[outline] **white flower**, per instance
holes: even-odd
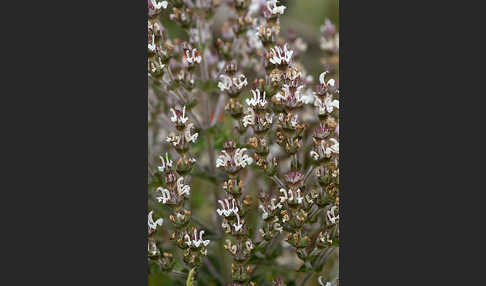
[[[191,131],[194,125],[193,123],[189,123],[186,127],[184,131],[184,135],[187,142],[190,142],[195,143],[198,137],[198,133],[195,133],[191,135]]]
[[[286,190],[282,188],[281,187],[280,192],[283,193],[283,196],[280,196],[280,203],[282,203],[286,201],[291,202],[293,202],[295,198],[295,200],[296,200],[298,204],[301,204],[303,200],[303,196],[302,198],[300,189],[298,189],[297,188],[295,197],[293,191],[289,189],[287,192]]]
[[[255,113],[252,108],[248,108],[247,114],[242,118],[244,128],[245,127],[247,127],[249,125],[254,125],[255,123]]]
[[[265,119],[267,124],[272,124],[273,120],[273,118],[272,114],[268,113],[265,114]]]
[[[321,37],[320,44],[320,48],[323,50],[331,51],[335,51],[339,49],[339,35],[338,33],[334,35],[334,37],[329,38],[329,39],[325,37]]]
[[[151,212],[148,215],[148,226],[150,230],[155,231],[157,226],[157,225],[162,226],[163,222],[163,220],[164,219],[160,218],[155,221],[153,219],[152,214],[153,216],[153,211],[149,211]]]
[[[305,94],[302,90],[304,89],[304,86],[302,85],[300,86],[298,86],[295,92],[295,96],[298,103],[305,103],[305,98],[306,100]]]
[[[332,143],[334,144],[329,147],[333,153],[337,153],[338,155],[339,151],[339,142],[334,138],[332,138],[328,139],[332,142],[334,142]]]
[[[191,240],[190,236],[187,234],[184,236],[186,245],[190,247],[192,246],[195,248],[199,248],[199,247],[201,244],[205,246],[206,246],[211,242],[208,240],[202,240],[202,237],[205,232],[202,229],[200,232],[198,237],[197,231],[198,230],[194,229],[193,239]]]
[[[225,90],[232,91],[234,87],[234,89],[239,90],[243,88],[243,87],[247,85],[247,80],[245,76],[246,75],[240,74],[235,77],[231,78],[225,74],[221,74],[220,77],[221,82],[218,82],[218,88],[222,91],[227,91]]]
[[[331,154],[339,154],[339,142],[334,138],[330,138],[329,141],[333,143],[332,145],[326,144],[322,140],[322,146],[324,153],[327,157],[331,156]]]
[[[238,90],[243,88],[243,87],[247,85],[247,80],[245,76],[246,75],[241,74],[236,77],[233,78],[233,83],[236,87]]]
[[[224,149],[222,152],[223,154],[218,156],[217,160],[216,161],[216,167],[226,167],[228,163],[229,162],[231,161],[231,157]]]
[[[329,138],[326,143],[326,140],[322,140],[320,145],[317,151],[319,152],[313,151],[315,150],[310,151],[310,156],[311,156],[313,160],[318,161],[321,157],[319,156],[323,156],[327,158],[331,157],[332,154],[339,154],[339,142],[334,138]]]
[[[257,89],[255,90],[250,90],[253,96],[254,97],[250,99],[246,99],[246,103],[251,106],[254,107],[266,108],[265,107],[267,103],[267,102],[265,98],[266,95],[265,90],[261,96],[260,91],[261,90]]]
[[[280,191],[282,194],[283,192],[283,196],[280,196],[280,202],[282,203],[288,200],[287,191],[285,189],[281,188]],[[292,198],[293,198],[293,194],[291,193],[292,194]]]
[[[152,37],[152,39],[151,43],[148,44],[148,48],[151,52],[155,52],[155,50],[156,46],[154,42],[155,36],[156,35],[152,35],[151,39]]]
[[[283,14],[286,7],[282,5],[283,6],[277,6],[277,4],[278,0],[270,0],[268,1],[267,2],[267,7],[270,12],[274,15],[281,15]]]
[[[247,166],[247,165],[251,165],[253,163],[253,159],[246,154],[244,154],[247,150],[247,148],[239,148],[235,151],[234,160],[236,165],[241,167],[243,168]]]
[[[224,247],[234,255],[236,254],[238,248],[236,244],[233,244],[232,246],[231,240],[227,239],[226,238]]]
[[[292,118],[290,124],[291,122],[291,126],[295,129],[298,124],[298,114],[295,114]]]
[[[302,85],[297,87],[297,88],[294,94],[291,93],[289,85],[285,84],[284,84],[282,88],[283,93],[279,91],[276,95],[276,100],[280,102],[283,101],[285,104],[293,106],[298,106],[305,103],[309,102],[309,101],[306,95],[301,90],[305,87]]]
[[[188,185],[184,185],[183,181],[184,179],[183,177],[179,177],[177,181],[177,191],[179,196],[185,195],[189,196],[190,194],[190,186]]]
[[[236,206],[235,205],[236,202],[234,198],[232,199],[231,200],[231,208],[230,206],[230,202],[228,199],[224,199],[224,201],[220,200],[218,200],[218,201],[222,208],[216,210],[217,212],[220,216],[223,215],[226,217],[227,217],[234,213],[236,215],[238,212],[238,207]]]
[[[330,237],[330,233],[328,233],[327,231],[323,234],[321,231],[319,234],[319,240],[323,243],[333,244],[331,243],[333,242],[332,239]]]
[[[332,206],[330,210],[327,211],[327,217],[329,221],[333,224],[335,224],[339,219],[339,214],[336,216],[334,213],[337,208],[337,206]]]
[[[294,114],[291,119],[290,122],[290,124],[292,128],[296,128],[298,124],[298,114]],[[280,112],[278,120],[282,122],[284,121],[284,115],[285,114],[281,113]]]
[[[329,73],[330,72],[326,71],[322,73],[321,73],[319,77],[319,80],[322,85],[329,86],[334,86],[335,82],[335,80],[333,79],[328,80],[326,84],[325,79],[325,75]]]
[[[162,8],[166,9],[168,5],[168,2],[166,1],[162,1],[158,3],[157,2],[156,0],[151,0],[151,2],[153,6],[156,10],[160,10],[158,9]]]
[[[260,209],[263,211],[262,216],[262,217],[265,221],[267,219],[269,214],[268,213],[264,207],[264,206],[260,204],[259,206],[259,210]]]
[[[233,225],[235,229],[235,231],[239,231],[243,226],[244,225],[240,223],[240,218],[238,214],[236,214],[237,219],[237,223],[233,224]]]
[[[177,146],[180,142],[181,137],[178,135],[172,134],[166,137],[166,142],[170,143],[174,146]]]
[[[164,158],[161,156],[159,156],[159,157],[161,161],[161,166],[158,167],[159,172],[165,172],[167,168],[168,169],[172,167],[173,161],[168,158],[168,153],[166,151],[166,159],[164,162]]]
[[[281,47],[277,46],[271,49],[271,57],[269,60],[272,64],[276,65],[285,64],[289,64],[291,60],[293,54],[293,50],[288,50],[287,45],[288,44],[285,44],[283,50]]]
[[[238,148],[234,153],[233,157],[232,157],[224,150],[222,151],[222,155],[219,155],[216,161],[216,167],[222,167],[233,166],[232,161],[236,167],[238,167],[243,168],[253,163],[253,159],[246,154],[243,154],[248,150],[245,148]]]
[[[192,51],[188,49],[186,51],[185,49],[185,54],[184,59],[185,63],[189,65],[192,65],[196,63],[200,63],[202,59],[202,58],[197,50],[198,49],[193,48]]]
[[[324,104],[326,107],[328,113],[332,113],[333,112],[333,108],[339,109],[339,101],[337,100],[333,100],[331,94],[327,94],[324,99]]]
[[[232,85],[232,81],[230,77],[224,74],[221,74],[220,77],[221,82],[218,82],[218,87],[221,91],[230,90],[230,89]]]
[[[323,102],[319,97],[316,97],[314,102],[314,106],[318,108],[318,112],[319,114],[332,113],[334,109],[334,108],[339,109],[339,101],[337,100],[333,100],[331,94],[326,94],[326,95]]]
[[[324,286],[330,286],[333,285],[329,282],[325,282],[327,283],[325,285],[323,281],[322,280],[322,278],[324,277],[320,276],[319,275],[318,280],[319,285]]]
[[[185,124],[185,122],[189,119],[185,115],[186,106],[183,106],[182,114],[179,109],[177,111],[172,108],[170,110],[173,114],[173,115],[170,119],[172,122],[180,124]]]
[[[297,200],[297,203],[300,204],[302,203],[303,199],[302,195],[301,197],[301,193],[300,189],[297,189],[296,192],[297,193],[295,197],[295,200]]]
[[[171,200],[171,196],[169,191],[167,189],[160,187],[159,186],[156,190],[156,191],[161,192],[162,196],[160,197],[156,197],[156,198],[159,203],[162,202],[164,204],[166,204],[167,201]]]

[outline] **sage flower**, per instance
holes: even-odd
[[[293,50],[288,50],[288,47],[286,43],[282,49],[280,46],[275,46],[275,47],[271,49],[269,61],[273,64],[276,65],[287,64],[287,66],[290,62],[293,54]]]
[[[230,199],[232,200],[224,199],[224,201],[220,200],[218,200],[219,204],[221,205],[221,209],[218,209],[216,210],[217,212],[220,216],[223,215],[226,217],[230,216],[233,214],[238,214],[238,208],[239,207],[235,206],[235,202],[236,202],[234,198]],[[230,200],[231,202],[231,207],[230,204]]]
[[[155,231],[157,226],[157,225],[162,226],[163,222],[163,220],[164,219],[160,218],[155,221],[153,219],[152,214],[153,216],[153,211],[150,211],[148,215],[148,225],[149,231]]]
[[[327,217],[330,223],[335,224],[339,219],[339,214],[337,215],[335,215],[335,211],[337,208],[337,206],[332,206],[330,210],[327,211]]]
[[[198,235],[197,231],[194,227],[193,239],[192,237],[192,240],[188,234],[185,234],[184,239],[185,239],[185,243],[188,247],[199,248],[201,245],[206,246],[210,243],[210,240],[203,240],[202,237],[205,232],[204,230],[201,230]]]
[[[161,156],[159,156],[159,157],[161,161],[161,166],[158,167],[159,172],[164,172],[170,168],[172,167],[173,161],[168,158],[168,154],[166,151],[166,158],[164,162],[164,158]]]

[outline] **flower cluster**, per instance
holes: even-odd
[[[329,19],[325,19],[325,23],[320,28],[321,35],[320,38],[320,48],[325,52],[326,56],[321,59],[321,63],[324,64],[325,69],[329,70],[336,71],[339,61],[339,34],[335,26]]]
[[[306,70],[300,60],[310,46],[292,30],[288,30],[286,40],[280,34],[280,18],[288,8],[278,0],[196,0],[148,0],[148,22],[149,138],[151,154],[149,188],[151,193],[148,218],[148,249],[151,272],[156,265],[162,271],[188,275],[187,281],[208,277],[204,284],[240,286],[256,286],[256,282],[265,280],[264,285],[286,285],[280,273],[272,273],[273,281],[268,280],[254,269],[262,259],[270,266],[280,253],[297,255],[302,263],[297,270],[303,272],[319,272],[339,243],[339,110],[339,82],[337,78],[339,35],[334,25],[327,19],[321,30],[321,47],[327,56],[321,62],[325,71],[318,76]],[[212,218],[198,220],[193,213],[199,214],[203,209],[191,209],[198,204],[190,199],[201,190],[206,196],[205,189],[212,190]],[[168,37],[179,33],[169,33],[158,20],[162,16],[182,28],[185,40]],[[229,261],[213,262],[223,256],[218,249],[231,255],[231,283],[223,271],[230,271]],[[193,179],[205,180],[207,184],[193,185]],[[224,17],[214,18],[215,13],[225,13]],[[183,263],[175,263],[175,259],[182,256]],[[326,283],[319,277],[318,284],[330,286]],[[162,219],[158,208],[168,215]]]
[[[170,236],[171,239],[176,241],[179,248],[184,249],[184,262],[191,268],[196,268],[200,265],[202,257],[207,255],[207,247],[210,241],[201,239],[205,230],[197,231],[194,227],[191,230],[191,212],[187,203],[191,193],[191,188],[189,184],[190,176],[187,176],[190,172],[196,160],[190,153],[190,144],[195,143],[198,137],[194,124],[189,118],[190,112],[186,105],[177,105],[169,109],[170,113],[168,118],[173,127],[173,131],[168,134],[165,141],[176,151],[178,159],[173,160],[168,151],[164,156],[159,156],[161,164],[157,168],[158,173],[164,182],[155,188],[155,201],[170,208],[169,217],[174,230]],[[169,252],[165,252],[161,254],[155,242],[154,235],[157,225],[162,225],[164,219],[153,220],[152,216],[153,212],[150,212],[148,217],[149,231],[149,256],[153,262],[159,266],[163,271],[170,271],[174,266],[173,254]]]
[[[246,167],[253,163],[253,159],[246,154],[247,148],[238,148],[236,143],[232,141],[228,141],[224,143],[224,149],[216,162],[216,166],[225,172],[229,178],[223,185],[223,189],[226,193],[226,198],[218,201],[221,207],[216,210],[217,214],[223,218],[221,226],[224,232],[234,239],[226,239],[225,249],[234,257],[234,262],[232,265],[233,281],[240,283],[247,281],[251,272],[251,267],[246,263],[252,253],[254,246],[253,241],[247,237],[248,231],[247,225],[244,217],[247,209],[251,203],[245,198],[241,198],[243,184],[238,175]]]
[[[337,33],[336,27],[333,25],[329,19],[325,19],[325,23],[320,29],[321,33],[320,44],[321,49],[327,51],[335,53],[339,50],[339,33]]]
[[[224,168],[227,173],[233,174],[244,168],[248,165],[250,165],[253,163],[253,159],[246,154],[247,148],[238,148],[234,149],[228,148],[223,150],[221,155],[217,158],[216,163],[216,167]]]

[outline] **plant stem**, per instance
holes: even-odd
[[[224,108],[225,99],[225,95],[222,93],[220,93],[216,107],[214,113],[210,126],[211,127],[215,125],[220,115]]]
[[[275,175],[272,177],[271,178],[272,180],[277,183],[280,187],[285,189],[286,187],[284,183]]]
[[[300,286],[304,286],[308,279],[312,276],[313,272],[311,272],[307,274],[301,283]]]
[[[209,258],[208,259],[206,256],[205,261],[208,267],[208,269],[214,277],[215,278],[223,285],[225,284],[225,283],[224,279],[216,269],[212,263]]]
[[[313,165],[309,166],[309,167],[304,177],[303,183],[305,184],[307,180],[310,176],[311,173],[314,168],[314,166]]]

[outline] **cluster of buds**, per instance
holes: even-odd
[[[231,117],[235,119],[239,119],[242,115],[243,111],[243,107],[238,98],[242,91],[248,84],[247,79],[244,74],[237,72],[236,64],[232,63],[228,63],[225,67],[225,73],[221,74],[219,77],[218,87],[221,93],[225,94],[229,97],[229,101],[225,104],[225,110]]]
[[[246,99],[246,101],[248,108],[245,115],[242,119],[242,124],[245,128],[251,126],[257,135],[263,135],[272,127],[273,119],[273,114],[269,111],[268,107],[268,103],[266,99],[266,92],[257,88],[250,90],[252,97]]]
[[[246,154],[247,148],[237,148],[235,142],[231,141],[227,141],[224,145],[221,156],[220,154],[215,163],[217,168],[223,168],[226,173],[233,175],[235,174],[243,168],[253,163],[253,159]]]
[[[313,216],[321,218],[319,223],[320,230],[310,254],[310,262],[313,268],[319,268],[323,266],[325,254],[339,244],[339,147],[337,123],[339,107],[339,101],[333,97],[336,92],[334,79],[326,80],[327,71],[320,74],[319,81],[314,94],[315,98],[313,104],[319,119],[319,124],[315,129],[312,135],[313,143],[313,147],[309,155],[315,167],[315,174],[318,184],[313,187],[310,193],[310,198],[316,206],[313,210]]]
[[[163,75],[169,61],[172,49],[172,45],[168,39],[165,30],[155,17],[160,11],[161,8],[168,7],[163,5],[159,3],[168,3],[165,1],[158,3],[153,0],[149,2],[149,16],[151,10],[154,16],[149,18],[147,23],[148,35],[148,41],[147,45],[148,51],[148,74],[153,80],[161,81]],[[155,9],[150,9],[151,5]]]
[[[254,157],[257,167],[264,170],[267,176],[273,176],[276,172],[278,163],[276,158],[270,156],[269,143],[270,141],[268,135],[271,131],[273,126],[274,115],[270,107],[271,102],[267,100],[267,92],[265,84],[265,79],[260,79],[256,79],[253,83],[254,88],[250,91],[252,96],[246,99],[246,103],[248,106],[242,121],[243,127],[252,129],[254,136],[249,138],[247,143],[249,147],[254,150]]]
[[[334,24],[332,24],[330,20],[326,19],[324,24],[320,28],[321,35],[320,38],[320,48],[326,53],[326,57],[322,57],[321,61],[324,65],[326,69],[333,70],[335,71],[334,67],[338,68],[339,58],[339,34]]]
[[[325,24],[320,27],[321,35],[320,42],[320,46],[322,50],[327,51],[331,53],[337,53],[339,50],[339,34],[336,29],[335,25],[333,25],[329,19],[325,19]]]

